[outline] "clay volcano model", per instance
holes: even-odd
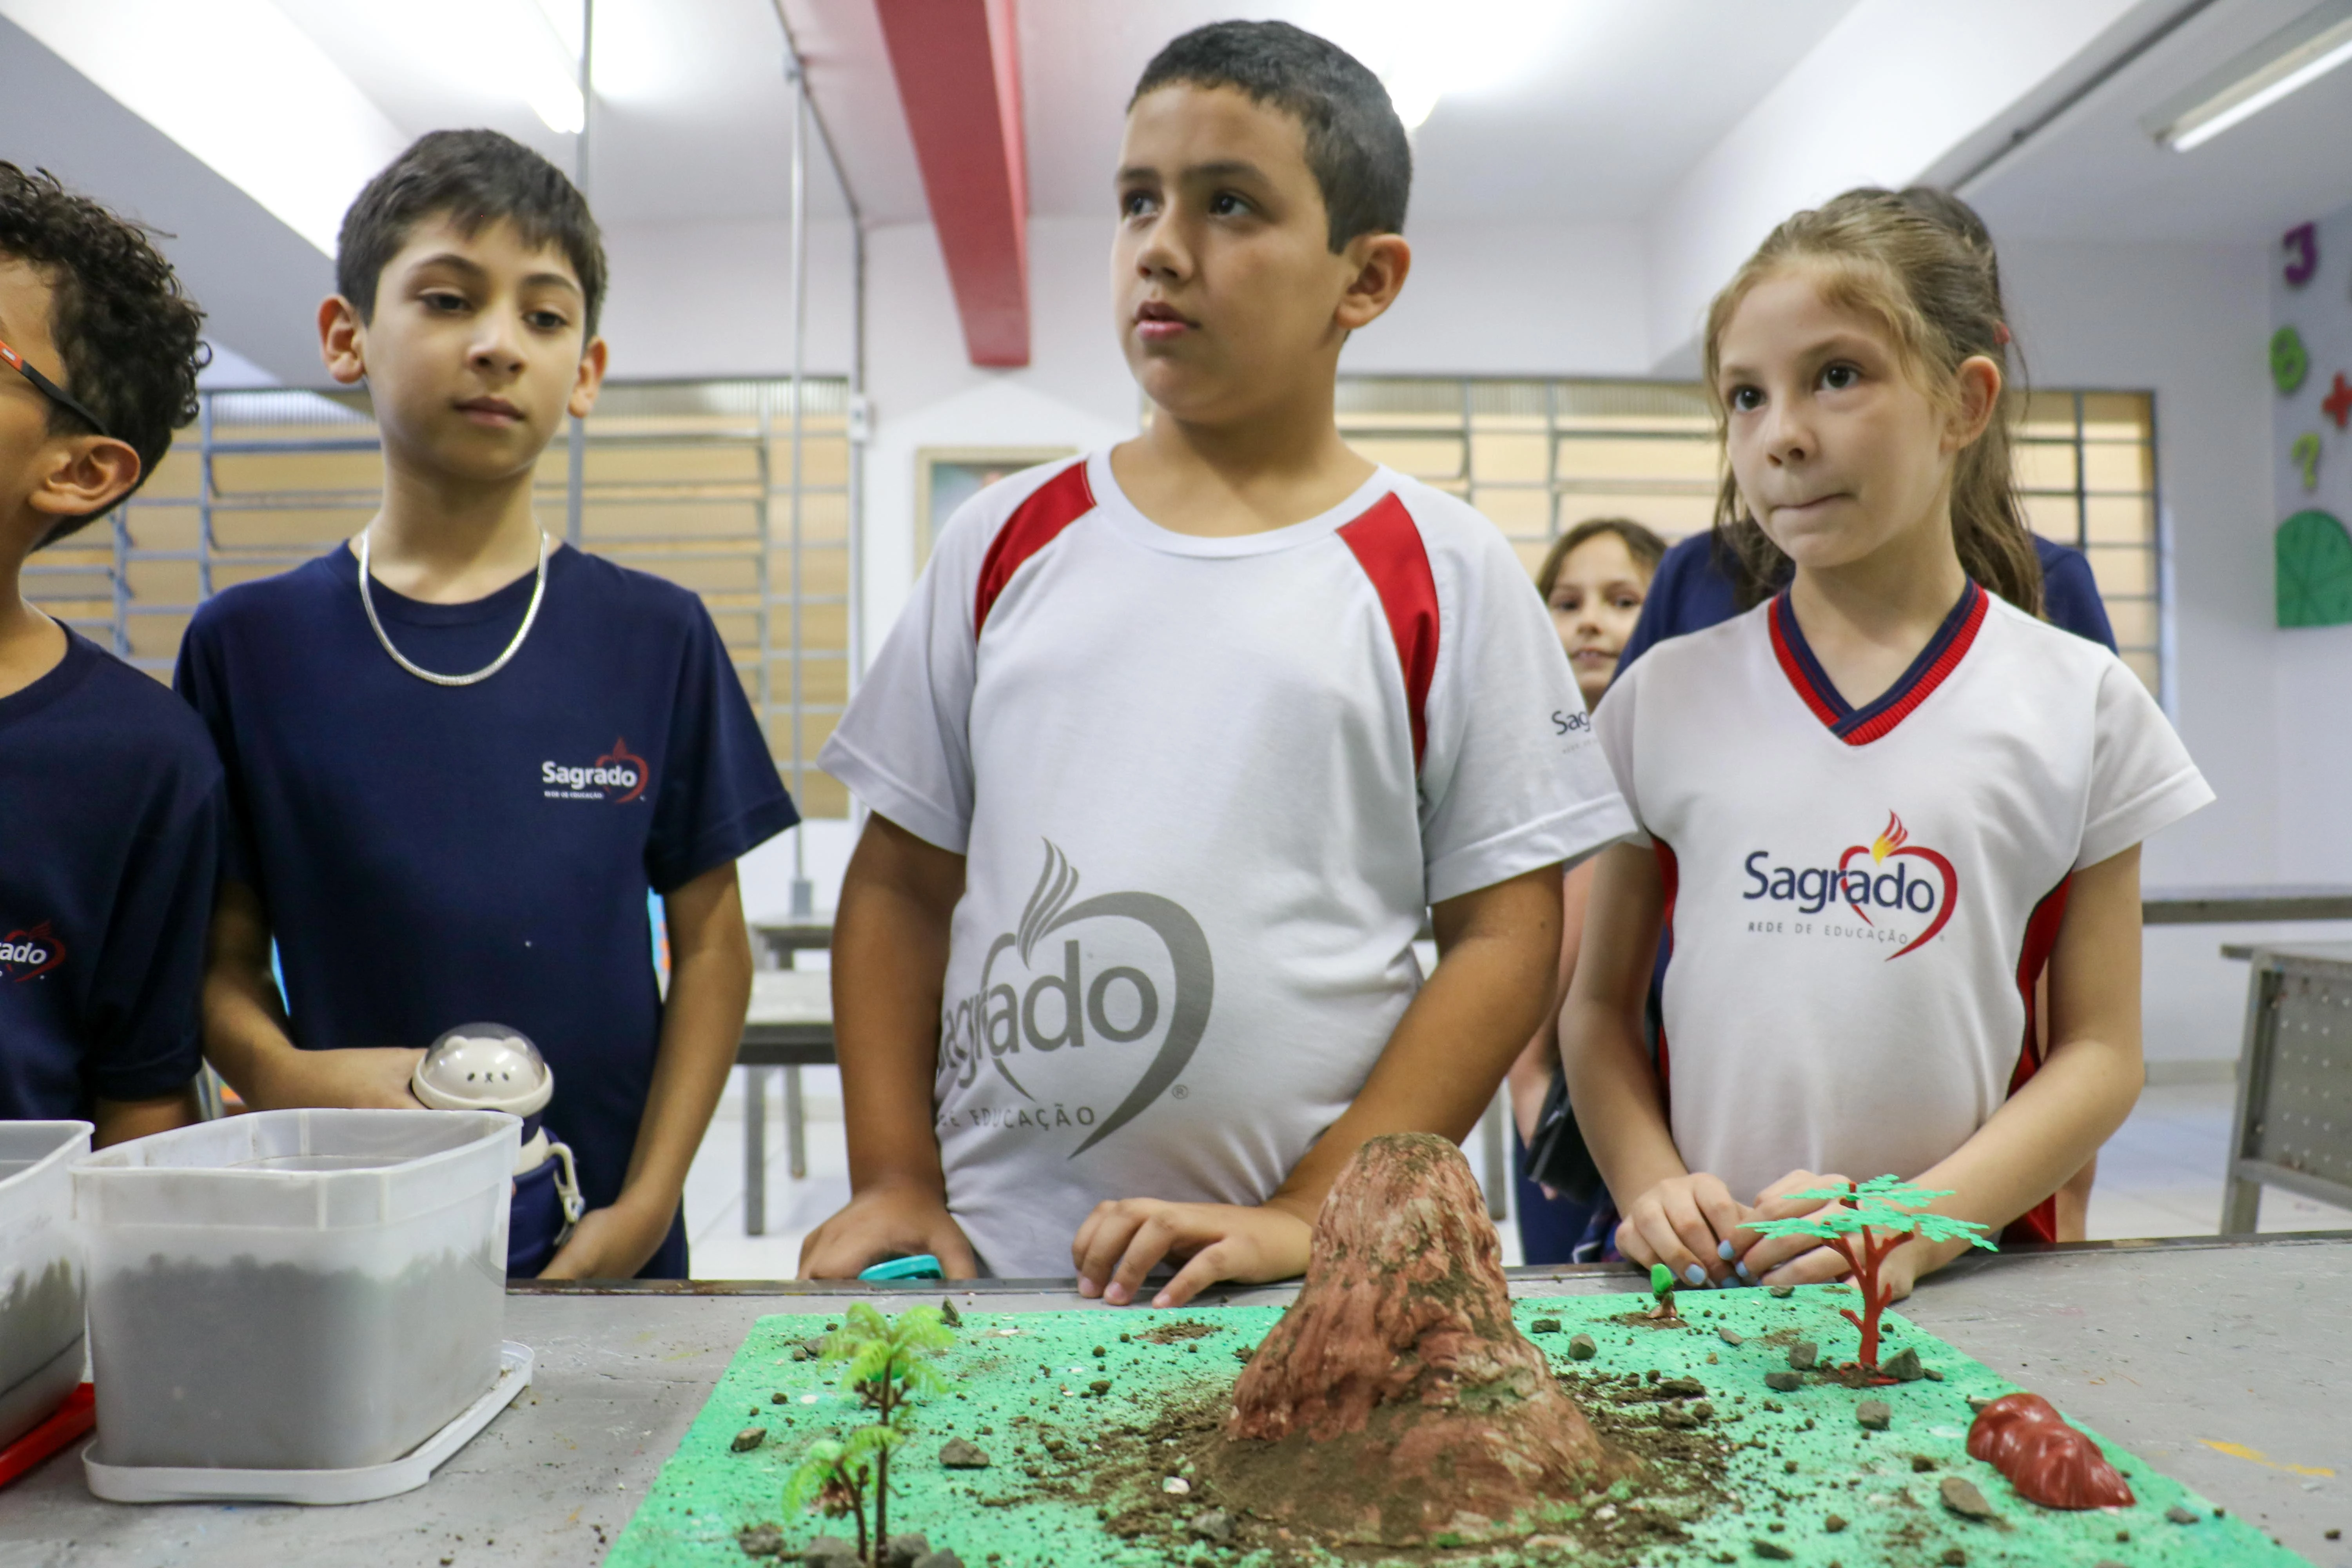
[[[1636,1462],[1606,1447],[1549,1370],[1544,1354],[1514,1328],[1496,1235],[1460,1150],[1433,1134],[1391,1134],[1369,1141],[1340,1174],[1318,1215],[1303,1289],[1240,1376],[1215,1468],[1225,1496],[1257,1514],[1332,1541],[1400,1545],[1493,1540],[1541,1528],[1545,1515],[1637,1468]]]

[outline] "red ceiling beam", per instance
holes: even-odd
[[[1030,361],[1030,316],[1027,270],[1025,163],[1013,0],[874,0],[974,365],[1022,367]]]

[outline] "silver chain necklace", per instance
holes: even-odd
[[[403,656],[387,635],[373,605],[370,586],[370,530],[362,531],[357,555],[359,590],[368,619],[382,647],[403,670],[425,681],[445,687],[467,687],[485,680],[508,664],[524,644],[539,612],[546,585],[551,541],[542,529],[534,587],[526,614],[512,639],[492,663],[471,674],[447,675],[425,669]]]

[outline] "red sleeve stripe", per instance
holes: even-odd
[[[1080,458],[1045,483],[1016,509],[992,542],[982,566],[975,600],[974,636],[978,637],[1003,590],[1022,565],[1053,542],[1070,524],[1097,508],[1087,477],[1087,461]]]
[[[1660,1087],[1662,1109],[1671,1117],[1671,1066],[1667,1035],[1663,1017],[1663,979],[1665,969],[1672,964],[1674,940],[1674,922],[1679,889],[1679,870],[1677,856],[1669,844],[1653,835],[1653,852],[1660,871],[1663,896],[1662,944],[1665,961],[1657,971],[1657,984],[1662,996],[1657,1037],[1656,1070]]]
[[[1416,773],[1423,763],[1426,743],[1426,702],[1439,653],[1440,618],[1433,576],[1418,528],[1403,503],[1391,491],[1360,517],[1338,529],[1339,535],[1358,559],[1381,600],[1400,661],[1405,688]]]
[[[2007,1092],[2012,1098],[2039,1068],[2042,1056],[2037,1014],[2036,989],[2055,944],[2071,890],[2071,873],[2042,899],[2029,917],[2015,980],[2024,1005],[2025,1023],[2020,1054]],[[2005,1243],[2057,1240],[2054,1194],[2035,1205],[2004,1230],[2001,1239]]]

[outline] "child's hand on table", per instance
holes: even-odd
[[[938,1258],[947,1279],[976,1279],[980,1272],[975,1252],[937,1191],[901,1181],[872,1183],[807,1236],[801,1250],[798,1279],[854,1279],[863,1270],[891,1257],[929,1255]]]
[[[1098,1204],[1080,1227],[1072,1247],[1079,1294],[1119,1306],[1133,1303],[1150,1271],[1167,1258],[1185,1259],[1183,1266],[1149,1301],[1155,1308],[1179,1307],[1209,1286],[1222,1280],[1260,1283],[1302,1275],[1309,1257],[1312,1221],[1276,1204],[1255,1206],[1129,1199]]]
[[[539,1277],[547,1279],[632,1279],[646,1266],[665,1240],[676,1211],[675,1201],[665,1210],[654,1203],[635,1201],[625,1191],[614,1205],[587,1211]]]
[[[1811,1236],[1762,1237],[1744,1227],[1730,1238],[1738,1257],[1737,1272],[1748,1282],[1770,1286],[1822,1283],[1844,1278],[1852,1269],[1843,1256]],[[1834,1204],[1792,1200],[1785,1194],[1852,1184],[1846,1176],[1797,1170],[1764,1188],[1745,1218],[1755,1222],[1804,1217],[1827,1212]]]
[[[1748,1215],[1719,1178],[1702,1173],[1663,1180],[1637,1197],[1624,1212],[1614,1238],[1620,1255],[1643,1267],[1664,1263],[1686,1287],[1717,1283],[1734,1273],[1730,1260],[1739,1255],[1728,1243]]]

